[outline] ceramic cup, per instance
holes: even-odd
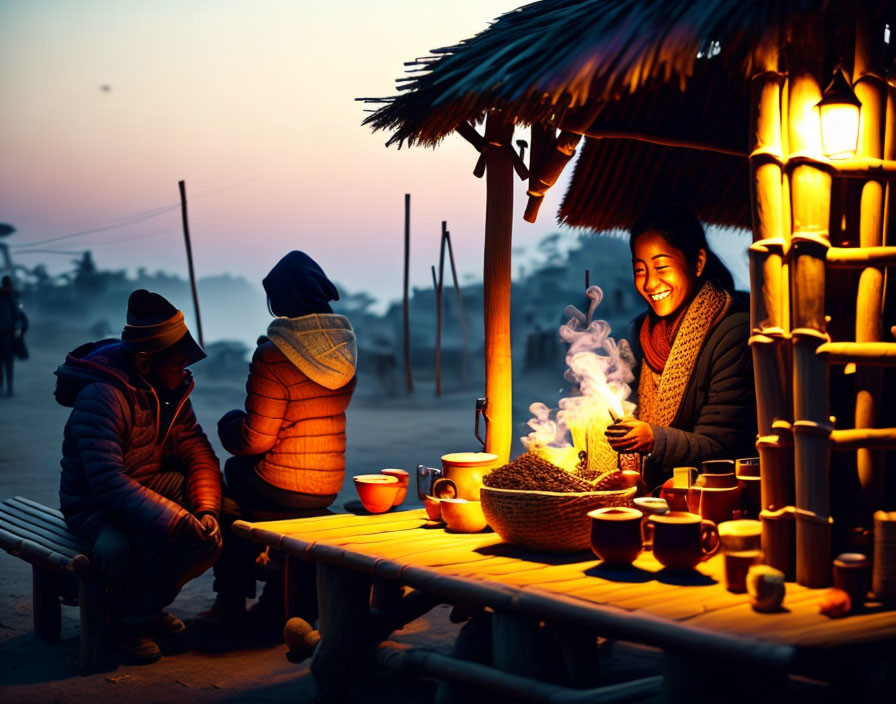
[[[382,513],[391,509],[399,488],[399,480],[395,477],[382,474],[357,475],[353,478],[356,489],[362,504],[369,513]]]
[[[446,498],[439,500],[441,516],[449,530],[466,533],[480,532],[486,528],[487,522],[481,507],[481,501],[471,501],[461,498]]]
[[[672,483],[673,479],[668,479],[662,486],[660,493],[660,498],[666,500],[670,509],[674,511],[681,511],[686,512],[688,509],[686,498],[687,497],[688,487],[674,487]]]
[[[642,519],[642,532],[650,515],[661,515],[666,513],[670,510],[668,503],[665,499],[656,497],[638,497],[632,500],[636,508],[641,510],[644,515]],[[652,542],[645,540],[643,544],[644,550],[652,550]]]
[[[761,547],[761,536],[762,524],[757,520],[740,519],[728,521],[717,524],[722,550],[728,552],[759,551]]]
[[[715,460],[707,460],[702,462],[700,469],[701,474],[735,474],[735,464],[734,460],[724,459],[717,459]]]
[[[833,561],[833,581],[834,587],[841,589],[849,595],[852,612],[861,609],[864,604],[870,584],[871,572],[871,561],[862,553],[842,553]]]
[[[595,555],[607,563],[616,564],[630,564],[642,550],[642,533],[641,522],[643,514],[640,510],[627,507],[606,507],[591,511],[587,514],[591,520],[590,544]]]
[[[407,471],[397,468],[387,468],[380,471],[381,474],[389,476],[393,476],[399,481],[399,489],[393,502],[393,506],[398,506],[405,500],[409,484],[409,475]]]
[[[686,500],[689,511],[715,523],[731,520],[733,512],[739,503],[740,489],[736,486],[726,487],[694,486],[687,491]]]
[[[751,457],[749,458],[742,458],[735,460],[735,474],[739,477],[745,476],[754,477],[760,477],[760,462],[759,457]]]
[[[428,520],[436,522],[441,522],[442,520],[440,504],[440,499],[432,496],[424,496],[424,506]]]
[[[442,476],[450,479],[455,483],[458,493],[458,498],[466,499],[470,501],[479,501],[483,477],[490,472],[497,460],[497,455],[483,452],[463,452],[459,453],[450,453],[442,456]]]
[[[724,552],[724,565],[726,588],[730,591],[736,593],[744,593],[747,591],[746,582],[747,573],[753,565],[759,564],[762,553],[758,550],[748,550],[742,551]]]
[[[646,528],[646,539],[652,538],[655,556],[658,562],[670,569],[690,569],[717,552],[720,544],[718,530],[713,522],[702,519],[699,515],[685,512],[671,511],[665,514],[649,516]]]

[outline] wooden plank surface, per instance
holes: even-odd
[[[423,509],[370,516],[348,514],[241,525],[238,530],[293,554],[403,581],[416,587],[427,588],[446,598],[498,606],[527,603],[545,603],[546,596],[568,609],[607,614],[614,609],[696,627],[700,630],[806,648],[827,648],[846,644],[896,638],[896,611],[872,605],[862,613],[832,620],[818,613],[817,603],[822,592],[788,582],[783,611],[764,615],[751,610],[747,595],[729,593],[725,588],[721,555],[715,556],[688,574],[665,571],[649,551],[641,554],[631,567],[610,568],[588,553],[551,554],[529,551],[504,543],[496,533],[456,534],[428,523]]]

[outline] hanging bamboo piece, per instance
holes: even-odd
[[[872,72],[881,62],[878,49],[883,45],[878,41],[872,41],[873,28],[861,16],[857,23],[853,82],[856,95],[862,103],[859,137],[856,156],[860,158],[880,159],[884,158],[884,133],[888,87],[885,81]],[[881,341],[884,286],[884,271],[882,267],[867,266],[860,274],[856,304],[855,343],[875,343]],[[875,427],[878,423],[882,399],[883,373],[881,369],[860,365],[854,377],[856,391],[854,425],[856,429]],[[883,245],[884,201],[884,183],[870,178],[862,185],[859,228],[859,245],[861,249]],[[857,469],[865,500],[865,511],[869,516],[874,511],[883,507],[883,453],[879,450],[863,447],[856,450]]]
[[[404,267],[403,290],[403,345],[406,376],[406,385],[408,393],[413,393],[413,381],[410,350],[409,293],[409,259],[410,237],[410,210],[411,194],[405,194],[404,223]]]
[[[508,463],[512,438],[512,369],[510,325],[511,258],[513,201],[513,165],[507,149],[492,148],[485,151],[486,175],[486,210],[483,287],[484,291],[484,310],[487,411],[490,421],[487,425],[485,451],[497,455],[496,465]],[[486,119],[485,140],[489,145],[509,145],[513,135],[514,122],[499,111],[491,111]]]

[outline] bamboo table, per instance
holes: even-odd
[[[819,592],[788,582],[783,611],[763,615],[752,610],[745,595],[732,594],[725,589],[721,556],[716,556],[685,575],[664,570],[649,552],[642,553],[631,567],[611,568],[585,553],[563,554],[537,553],[503,543],[496,533],[454,534],[428,524],[423,509],[369,516],[347,514],[260,523],[236,522],[235,531],[298,558],[316,562],[321,639],[311,667],[323,698],[340,699],[367,645],[371,583],[382,581],[403,584],[448,603],[470,607],[489,607],[503,621],[493,630],[511,635],[511,651],[523,649],[527,623],[547,622],[568,629],[657,646],[664,650],[667,665],[664,686],[677,699],[732,698],[732,682],[736,682],[736,693],[756,695],[756,686],[781,688],[788,673],[822,674],[825,681],[844,681],[854,692],[856,685],[881,687],[896,643],[896,611],[872,605],[862,613],[832,620],[818,613]],[[591,689],[589,701],[616,701],[655,689],[656,682],[639,681],[630,687]],[[532,689],[535,685],[520,678],[516,683],[535,700],[550,695],[553,701],[581,701],[560,691]],[[514,674],[495,678],[494,673],[477,682],[513,683]],[[430,670],[448,676],[458,669],[442,662]],[[865,668],[873,677],[863,678],[857,667]]]

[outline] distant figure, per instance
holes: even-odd
[[[183,314],[159,294],[140,289],[129,295],[126,324],[120,338],[85,344],[69,354],[57,371],[56,401],[73,409],[64,430],[60,502],[67,525],[75,533],[93,543],[91,556],[110,585],[110,616],[116,646],[126,661],[139,664],[156,661],[161,654],[155,638],[175,635],[185,629],[183,622],[161,610],[173,601],[183,584],[205,571],[216,560],[222,544],[218,521],[223,490],[218,459],[195,417],[189,398],[194,383],[186,367],[206,356],[186,327]]]
[[[251,520],[261,514],[287,517],[323,511],[334,501],[345,479],[345,413],[356,385],[356,338],[348,318],[333,313],[328,301],[339,299],[338,291],[317,263],[304,252],[293,251],[284,256],[263,280],[271,313],[276,316],[259,342],[249,369],[245,410],[232,410],[219,419],[218,430],[222,445],[235,456],[225,462],[226,496],[224,507],[224,550],[214,569],[217,598],[212,608],[199,616],[198,622],[206,626],[238,626],[245,613],[245,598],[255,597],[254,561],[263,549],[258,543],[235,537],[228,528],[240,516]],[[269,580],[259,600],[257,630],[268,624],[273,632],[283,633],[283,580]]]
[[[24,345],[24,335],[28,327],[28,322],[19,302],[17,292],[13,289],[11,277],[6,274],[0,282],[0,388],[5,377],[7,396],[13,396],[13,371],[14,359],[17,355],[23,358],[27,357]]]
[[[699,466],[703,460],[751,456],[755,450],[756,420],[752,360],[747,342],[750,334],[748,298],[735,291],[732,276],[720,259],[709,249],[702,224],[690,210],[678,205],[663,205],[645,213],[633,224],[630,240],[635,287],[648,304],[648,310],[634,320],[630,341],[638,364],[638,406],[634,418],[625,418],[607,429],[608,442],[616,451],[646,455],[644,472],[649,484],[658,484],[671,475],[674,467]]]

